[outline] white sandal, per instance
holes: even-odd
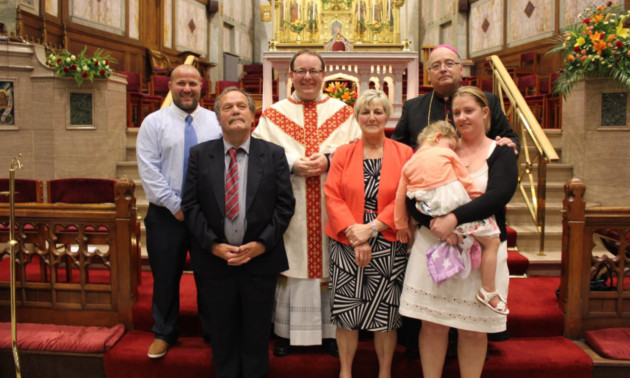
[[[480,288],[476,296],[477,300],[491,309],[496,312],[503,315],[509,315],[509,310],[507,309],[506,300],[496,291],[489,293],[482,288]],[[499,301],[495,308],[490,304],[490,300],[495,297],[499,297]]]

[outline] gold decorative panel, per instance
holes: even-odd
[[[307,48],[323,50],[327,42],[340,35],[351,43],[353,50],[401,50],[405,44],[401,43],[400,28],[400,7],[404,4],[404,0],[279,0],[274,3],[272,22],[273,22],[273,39],[270,43],[270,50],[285,50]]]

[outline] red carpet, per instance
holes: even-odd
[[[198,335],[202,334],[200,322],[197,313],[197,302],[196,298],[197,294],[193,274],[183,273],[180,285],[180,312],[179,327],[182,335],[189,336]],[[133,307],[133,317],[136,330],[145,331],[151,331],[153,324],[153,320],[151,310],[153,279],[152,275],[150,271],[142,271],[142,283],[138,289],[139,298]]]
[[[555,293],[560,284],[560,277],[555,277],[538,276],[526,278],[514,278],[510,279],[508,302],[509,311],[507,327],[511,337],[541,337],[562,336],[564,315],[558,304]]]
[[[587,344],[601,356],[611,359],[624,360],[630,360],[630,328],[606,328],[608,329],[603,329],[587,331],[584,334],[584,338]]]
[[[508,249],[508,256],[507,261],[510,275],[521,276],[527,273],[529,265],[529,260],[524,256],[517,251],[518,250]]]
[[[509,378],[556,378],[560,377],[589,378],[592,373],[592,362],[581,349],[569,340],[561,337],[548,337],[544,338],[517,338],[498,343],[489,343],[489,355],[484,368],[483,377]],[[211,350],[199,337],[182,337],[171,349],[163,360],[151,360],[146,357],[146,350],[154,337],[148,332],[133,331],[126,334],[116,346],[103,356],[107,377],[128,378],[142,377],[213,376]],[[333,378],[338,376],[338,359],[324,354],[316,347],[305,348],[287,357],[274,357],[272,353],[272,344],[270,344],[270,366],[269,377]],[[377,377],[378,364],[371,339],[360,342],[354,365],[354,377]],[[420,360],[405,356],[402,347],[398,347],[395,354],[392,373],[394,377],[421,377]],[[448,358],[445,366],[444,377],[460,377],[456,358]]]
[[[212,368],[212,362],[211,350],[201,337],[180,337],[177,343],[172,347],[164,358],[155,360],[149,359],[146,354],[147,350],[153,339],[153,334],[149,332],[133,331],[125,334],[112,350],[104,354],[104,364],[107,377],[125,378],[156,377],[204,377],[209,376]]]
[[[497,377],[524,378],[537,377],[548,378],[569,377],[586,378],[592,376],[592,361],[579,347],[569,340],[562,337],[563,315],[554,296],[560,281],[558,277],[511,278],[508,302],[511,312],[508,318],[508,329],[512,339],[504,342],[490,343],[488,357],[484,369],[483,377]],[[180,327],[184,336],[171,349],[164,359],[156,361],[148,359],[146,352],[153,338],[151,331],[152,321],[150,308],[152,280],[150,272],[143,272],[143,283],[139,290],[139,301],[134,307],[134,319],[137,331],[129,332],[103,357],[107,377],[134,377],[213,376],[212,367],[211,347],[202,340],[196,305],[196,292],[192,274],[183,274],[181,292]],[[290,356],[279,358],[272,354],[273,342],[270,342],[270,366],[269,377],[277,378],[292,377],[307,378],[338,377],[338,359],[324,354],[319,347],[301,348]],[[378,365],[372,339],[360,340],[354,364],[354,375],[358,377],[377,377]],[[393,377],[421,377],[420,361],[407,356],[399,345],[394,356]],[[444,370],[444,377],[459,377],[457,358],[448,358]]]

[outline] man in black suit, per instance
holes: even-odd
[[[429,82],[433,85],[433,90],[427,94],[408,100],[404,103],[401,116],[392,135],[392,139],[406,144],[417,149],[417,138],[420,132],[431,123],[440,120],[445,120],[454,126],[451,98],[460,86],[463,74],[462,62],[459,54],[456,49],[448,45],[438,45],[431,52],[426,63]],[[518,153],[520,145],[518,136],[512,129],[502,109],[498,97],[491,93],[484,92],[488,100],[491,114],[491,127],[487,134],[489,138],[496,140],[499,145],[507,145],[513,148]]]
[[[203,314],[209,324],[214,366],[217,377],[262,377],[268,372],[268,350],[274,297],[277,275],[289,267],[282,237],[294,212],[295,200],[293,196],[288,165],[283,148],[268,142],[250,137],[255,110],[252,98],[237,87],[227,88],[216,100],[215,109],[224,138],[200,144],[191,149],[182,205],[187,224],[193,235],[191,254],[192,267],[199,277],[201,291],[205,297]]]

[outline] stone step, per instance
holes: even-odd
[[[537,254],[539,251],[539,235],[532,221],[528,224],[522,225],[511,224],[511,227],[515,229],[518,235],[517,240],[517,244],[518,250],[522,253],[524,252],[533,254]],[[561,224],[559,225],[554,225],[546,224],[545,231],[545,251],[553,252],[557,252],[561,250],[562,228]]]
[[[510,202],[507,207],[506,220],[509,225],[520,225],[535,224],[529,210],[525,203],[514,203]],[[552,225],[561,224],[562,220],[562,206],[554,203],[548,203],[545,212],[545,221],[547,225]]]
[[[131,145],[127,144],[126,147],[125,152],[126,150],[126,155],[125,157],[126,161],[136,161],[136,148],[135,144]]]
[[[125,175],[134,180],[138,184],[141,182],[138,170],[137,162],[135,161],[121,161],[116,163],[117,173],[119,177]]]
[[[561,182],[563,183],[571,177],[573,172],[573,165],[564,163],[553,163],[547,165],[547,176],[546,178],[548,183],[553,182]],[[538,164],[533,164],[531,169],[534,174],[534,177],[536,177],[538,166]],[[524,169],[525,165],[521,163],[521,171]]]
[[[548,181],[546,187],[546,202],[549,204],[553,203],[556,204],[561,204],[564,198],[564,182],[557,181],[553,182]],[[525,202],[522,194],[519,188],[518,188],[511,200],[509,204],[524,204]],[[531,186],[528,180],[523,182],[523,187],[528,196],[530,195],[531,191]],[[534,189],[538,186],[534,185]],[[567,176],[567,181],[569,178]]]

